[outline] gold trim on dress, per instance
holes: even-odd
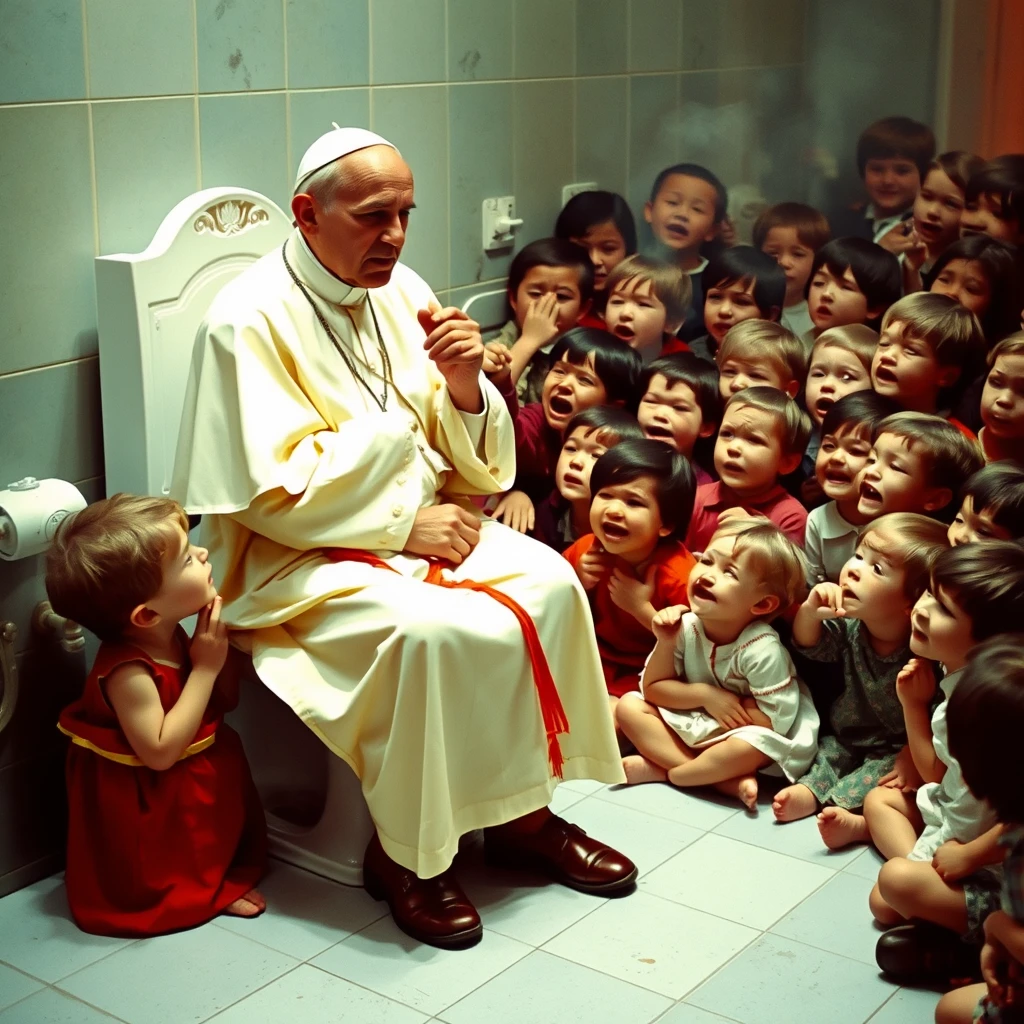
[[[120,753],[104,750],[83,737],[76,735],[60,723],[56,726],[60,732],[69,737],[74,744],[82,747],[104,758],[123,765],[135,767],[145,767],[144,763],[137,755]],[[216,733],[214,732],[203,739],[190,744],[176,761],[180,761],[203,751],[210,747],[215,741]]]

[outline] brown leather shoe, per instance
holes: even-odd
[[[411,871],[394,862],[384,851],[375,832],[367,847],[363,867],[365,889],[375,899],[387,901],[396,925],[409,936],[421,942],[445,949],[465,948],[478,942],[483,934],[479,915],[449,870],[431,879],[420,879]]]
[[[589,837],[583,830],[553,814],[537,832],[522,834],[500,827],[485,830],[485,857],[491,865],[514,868],[532,868],[567,886],[586,893],[607,896],[623,895],[634,889],[637,872],[635,865],[626,857],[600,841]]]

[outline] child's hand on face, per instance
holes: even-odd
[[[682,615],[689,609],[684,605],[675,605],[658,610],[652,620],[652,630],[658,642],[674,642],[677,634]]]
[[[650,566],[643,581],[639,580],[630,572],[620,567],[613,569],[608,584],[609,597],[616,606],[640,619],[649,609],[654,592],[654,579],[656,572],[656,566]]]
[[[552,341],[557,336],[558,302],[557,293],[549,292],[536,299],[531,299],[522,326],[521,337],[540,348]]]
[[[830,582],[824,582],[816,585],[811,590],[805,603],[808,609],[815,612],[818,619],[822,620],[845,617],[845,611],[842,601],[842,591],[840,585]]]
[[[221,621],[222,597],[216,596],[212,602],[200,611],[190,646],[190,658],[193,669],[207,669],[215,675],[219,673],[225,664],[229,648],[226,625]]]
[[[483,372],[498,387],[510,376],[512,358],[510,349],[497,340],[485,344],[482,366]]]
[[[932,865],[942,880],[948,883],[953,883],[974,872],[975,866],[970,855],[966,854],[964,844],[954,840],[950,840],[941,845],[933,857]]]
[[[605,576],[612,566],[613,558],[608,555],[600,544],[596,540],[590,548],[579,560],[577,567],[577,574],[585,590],[590,590]]]
[[[494,517],[516,531],[525,534],[533,530],[535,523],[535,510],[531,499],[522,491],[513,490],[506,493],[497,504],[493,513]]]
[[[933,698],[936,687],[935,673],[930,663],[923,659],[913,657],[899,673],[896,680],[896,692],[901,705],[905,707],[909,704],[928,704]]]

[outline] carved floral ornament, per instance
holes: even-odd
[[[269,220],[268,212],[251,201],[227,199],[206,208],[197,218],[194,223],[194,231],[199,234],[211,232],[227,235],[239,234],[251,227]]]

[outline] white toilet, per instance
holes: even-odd
[[[291,229],[291,219],[268,198],[246,189],[218,188],[196,192],[170,210],[144,253],[101,256],[96,259],[100,369],[107,492],[168,495],[185,388],[197,329],[216,293],[244,268],[285,240]],[[373,829],[357,778],[345,762],[331,753],[294,713],[259,681],[253,669],[241,688],[241,703],[230,722],[240,733],[267,814],[271,853],[282,860],[346,884],[362,885],[362,855]]]

